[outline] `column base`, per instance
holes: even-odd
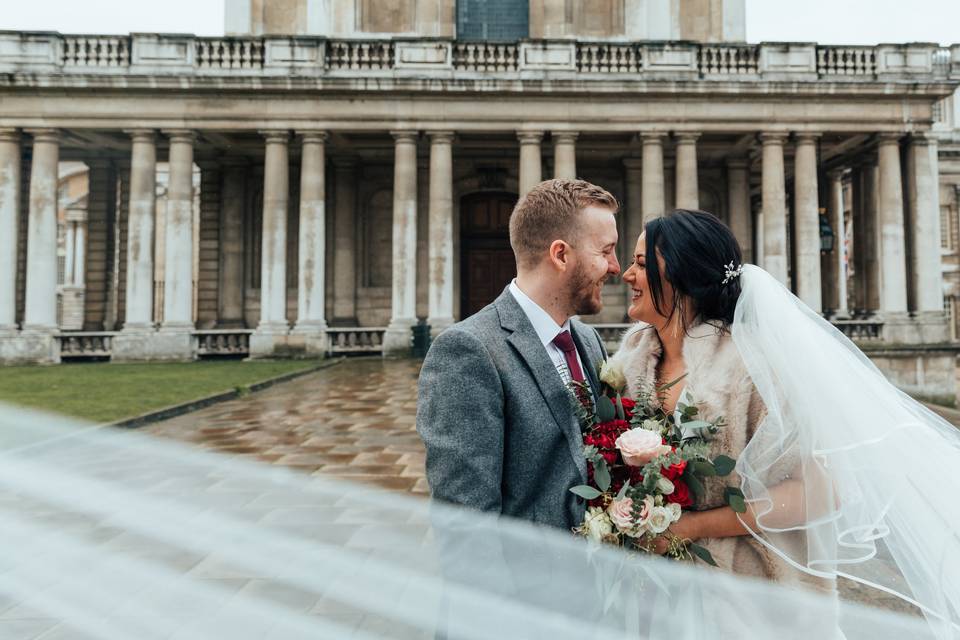
[[[412,327],[417,323],[416,319],[401,319],[391,321],[385,333],[382,347],[384,357],[390,357],[403,358],[411,356],[412,348]]]
[[[324,321],[303,321],[297,323],[291,331],[289,338],[289,345],[292,350],[301,350],[305,356],[314,357],[326,357],[328,347],[327,326]]]
[[[250,337],[250,351],[249,358],[254,359],[265,358],[288,357],[296,354],[291,348],[289,337],[290,333],[289,327],[286,322],[270,323],[261,322]]]
[[[111,362],[177,361],[191,361],[196,359],[196,342],[194,336],[188,331],[175,331],[168,328],[160,331],[125,327],[122,331],[113,337],[111,343]]]
[[[29,332],[23,332],[0,335],[0,364],[6,365],[15,364],[54,364],[60,362],[60,343],[52,332],[33,331]]]
[[[429,318],[427,322],[431,329],[431,338],[434,338],[455,323],[454,317],[445,317],[443,318]]]
[[[946,343],[950,341],[950,334],[946,316],[943,312],[936,311],[918,312],[912,315],[903,312],[895,313],[883,312],[879,317],[884,321],[883,338],[885,343],[893,345],[937,345]]]

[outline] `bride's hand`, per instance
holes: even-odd
[[[684,511],[680,518],[670,526],[664,534],[654,539],[653,544],[653,550],[657,555],[662,555],[668,551],[671,538],[678,538],[684,541],[694,541],[700,537],[696,532],[697,516],[697,512],[689,511]]]

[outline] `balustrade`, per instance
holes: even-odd
[[[220,356],[242,356],[249,355],[249,346],[251,330],[241,329],[230,329],[226,330],[199,330],[192,332],[197,340],[197,357]]]
[[[454,43],[452,56],[454,68],[471,71],[488,72],[497,72],[516,71],[518,67],[519,49],[518,44],[509,44],[487,43],[477,42],[479,43]]]
[[[60,344],[60,354],[61,360],[78,359],[94,359],[109,358],[111,354],[112,339],[116,332],[71,332],[58,334],[57,339]]]
[[[642,56],[639,47],[634,45],[595,43],[578,43],[577,50],[577,70],[581,72],[596,73],[639,73],[642,68]]]
[[[759,46],[749,45],[706,45],[700,47],[698,59],[699,70],[702,75],[741,75],[758,73],[759,67]]]
[[[196,56],[197,66],[202,69],[259,69],[263,67],[264,55],[263,41],[258,39],[206,38],[196,40]]]
[[[386,41],[328,41],[326,56],[328,68],[332,70],[372,70],[391,69],[394,64],[394,46],[392,42]]]
[[[817,48],[817,70],[820,75],[873,76],[876,72],[876,53],[874,47],[839,47],[828,46]]]
[[[87,67],[127,67],[130,62],[130,38],[123,36],[95,36],[78,35],[74,36],[63,36],[63,56],[64,64],[68,66]]]
[[[342,328],[327,328],[328,346],[328,355],[365,353],[370,354],[377,354],[382,353],[383,338],[387,327],[364,327]]]

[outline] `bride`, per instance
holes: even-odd
[[[708,479],[704,497],[671,527],[671,533],[707,547],[721,569],[835,593],[837,577],[845,577],[897,596],[921,608],[940,637],[956,637],[960,626],[960,545],[956,536],[960,522],[960,438],[955,428],[895,388],[853,344],[762,269],[742,263],[742,253],[731,231],[710,213],[680,210],[648,222],[637,242],[633,261],[622,277],[634,293],[628,314],[637,324],[627,332],[615,357],[625,374],[632,397],[680,380],[655,396],[668,413],[680,404],[696,404],[704,420],[725,419],[726,425],[711,443],[711,455],[725,454],[738,459],[733,476]],[[723,487],[739,483],[746,497],[748,510],[740,515],[724,504]]]

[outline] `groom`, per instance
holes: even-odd
[[[437,336],[423,364],[419,380],[417,427],[426,448],[426,472],[434,499],[569,530],[583,522],[584,505],[568,488],[587,482],[581,432],[572,405],[571,381],[585,382],[591,390],[599,389],[595,366],[607,355],[597,332],[571,316],[599,313],[602,308],[602,287],[607,279],[621,272],[617,259],[616,199],[604,189],[584,181],[558,179],[541,182],[520,199],[510,217],[510,240],[517,262],[517,277],[492,304]]]

